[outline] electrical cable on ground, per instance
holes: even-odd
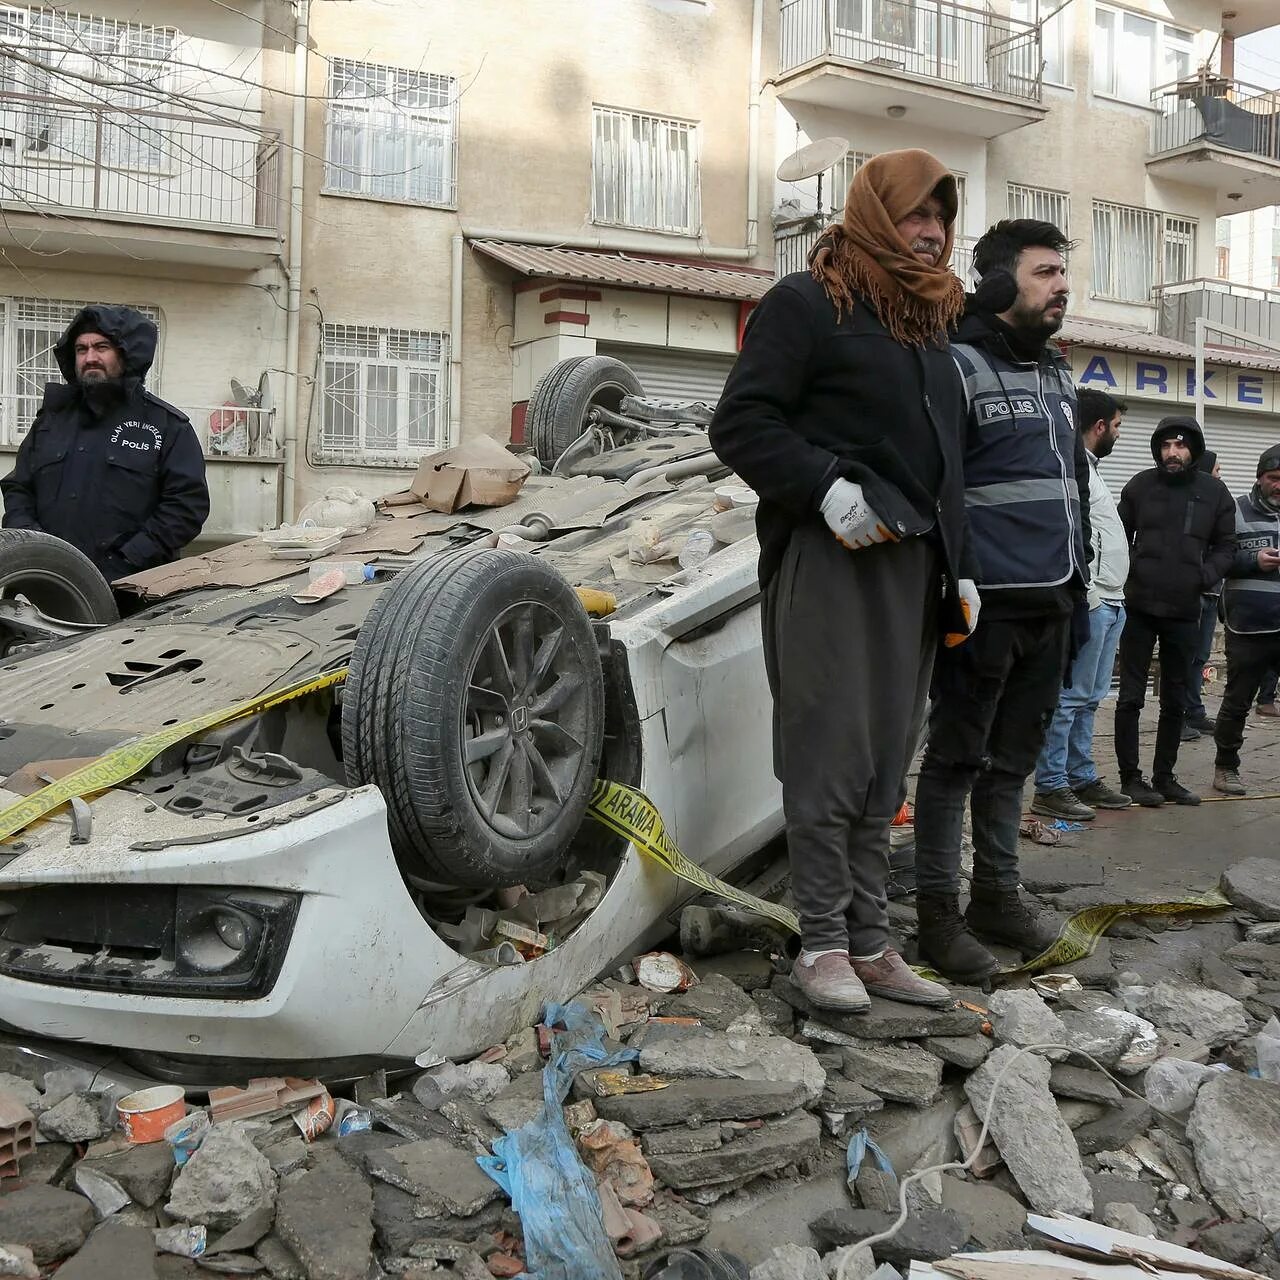
[[[899,1185],[899,1216],[890,1227],[863,1240],[851,1242],[837,1269],[835,1280],[851,1280],[851,1268],[857,1249],[870,1248],[895,1236],[905,1224],[909,1215],[907,1188],[929,1176],[953,1171],[967,1172],[977,1160],[986,1143],[995,1101],[1006,1076],[1014,1065],[1025,1055],[1051,1050],[1060,1050],[1071,1056],[1084,1059],[1105,1075],[1124,1092],[1145,1102],[1146,1098],[1117,1078],[1090,1054],[1063,1044],[1048,1042],[1019,1048],[999,1072],[994,1082],[984,1110],[982,1127],[971,1154],[964,1161],[953,1161],[930,1166],[910,1174]],[[1184,1129],[1186,1122],[1159,1108],[1151,1107],[1156,1112]]]

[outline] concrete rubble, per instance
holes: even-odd
[[[701,981],[673,995],[609,974],[579,997],[605,1023],[607,1049],[634,1049],[634,1061],[578,1072],[563,1119],[587,1174],[598,1183],[605,1231],[627,1280],[673,1247],[699,1242],[742,1258],[754,1280],[878,1280],[939,1274],[929,1264],[992,1255],[1034,1260],[1046,1246],[1039,1214],[1152,1251],[1148,1270],[1185,1248],[1216,1278],[1226,1264],[1280,1279],[1280,1082],[1258,1077],[1258,1033],[1280,1005],[1280,928],[1280,864],[1254,857],[1223,876],[1232,911],[1206,921],[1130,920],[1110,949],[1065,970],[1080,979],[1046,1000],[1021,975],[992,992],[957,990],[954,1006],[935,1010],[874,999],[867,1014],[831,1014],[811,1007],[789,978],[785,956],[760,949],[683,958]],[[479,1163],[498,1138],[541,1116],[549,1035],[531,1026],[470,1063],[444,1063],[389,1079],[380,1072],[339,1091],[359,1103],[362,1125],[305,1140],[289,1109],[315,1082],[241,1081],[218,1095],[231,1117],[212,1124],[181,1169],[168,1142],[131,1146],[113,1126],[115,1096],[85,1073],[4,1060],[0,1094],[36,1124],[39,1144],[0,1185],[0,1275],[135,1280],[191,1280],[209,1269],[281,1280],[410,1280],[516,1275],[526,1266],[521,1219]],[[1160,1078],[1185,1082],[1185,1110],[1166,1117],[1146,1091],[1147,1070],[1161,1059]],[[1036,882],[1056,899],[1097,888],[1063,863]],[[971,1168],[906,1182],[909,1175],[973,1154],[985,1119],[989,1133]],[[157,1251],[157,1232],[170,1249],[203,1238],[199,1261]],[[912,912],[895,903],[895,921],[911,959]],[[847,1149],[864,1131],[875,1144],[851,1171]],[[905,1225],[868,1249],[859,1243],[893,1225],[905,1196]],[[1021,1054],[1022,1045],[1065,1046]]]

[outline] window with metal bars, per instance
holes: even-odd
[[[337,58],[330,63],[326,133],[325,192],[451,207],[456,203],[457,127],[457,82],[453,77]]]
[[[1092,296],[1115,301],[1150,304],[1155,286],[1194,278],[1196,258],[1196,221],[1150,210],[1097,201],[1093,205],[1093,267]]]
[[[325,323],[322,333],[322,408],[319,452],[325,458],[360,464],[413,466],[423,454],[446,446],[448,417],[448,335],[444,333]]]
[[[0,8],[0,94],[6,95],[0,102],[0,163],[101,163],[120,169],[156,171],[167,166],[169,130],[146,118],[130,118],[127,112],[173,107],[162,98],[173,86],[172,52],[180,33],[174,28],[57,10]],[[108,101],[113,111],[100,119],[84,108]]]
[[[1007,205],[1008,217],[1012,219],[1027,219],[1049,222],[1058,228],[1066,237],[1070,239],[1070,197],[1064,193],[1016,183],[1007,183]]]
[[[689,235],[697,234],[700,228],[698,126],[689,122],[597,106],[593,107],[592,196],[592,220],[597,223]]]
[[[0,300],[0,442],[10,445],[17,444],[28,430],[40,406],[46,384],[63,380],[54,353],[55,343],[87,302],[15,297]],[[160,326],[160,311],[154,306],[128,304],[149,317]],[[153,392],[158,386],[158,346],[157,361],[147,379]]]

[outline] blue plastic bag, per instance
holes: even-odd
[[[884,1172],[896,1175],[891,1162],[887,1156],[869,1135],[867,1130],[864,1126],[851,1136],[847,1150],[847,1184],[852,1191],[865,1156],[868,1152],[872,1154],[879,1168]]]
[[[566,1029],[553,1037],[551,1059],[543,1071],[543,1113],[520,1129],[504,1135],[493,1143],[495,1155],[478,1157],[477,1163],[507,1194],[522,1223],[527,1266],[522,1280],[621,1280],[621,1272],[603,1224],[603,1214],[594,1177],[583,1164],[564,1119],[562,1105],[577,1071],[620,1064],[638,1058],[636,1050],[622,1049],[608,1054],[603,1045],[605,1029],[597,1016],[576,1001],[568,1005],[548,1004],[542,1017],[546,1026],[564,1025]]]

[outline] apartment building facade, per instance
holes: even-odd
[[[895,147],[926,147],[959,175],[964,199],[956,268],[964,275],[974,237],[1001,216],[1039,217],[1058,223],[1078,244],[1071,256],[1072,310],[1061,335],[1078,381],[1122,394],[1130,404],[1129,427],[1107,469],[1117,481],[1150,464],[1146,437],[1162,413],[1195,409],[1195,354],[1191,335],[1162,320],[1167,296],[1215,274],[1217,217],[1280,201],[1280,94],[1243,85],[1232,77],[1233,40],[1280,22],[1280,13],[1266,3],[1222,5],[1216,0],[1018,0],[983,8],[905,0],[782,0],[777,92],[779,144],[793,147],[827,135],[848,139],[849,153],[823,183],[827,210],[864,156]],[[1206,429],[1235,488],[1252,478],[1252,461],[1280,427],[1280,361],[1259,352],[1242,357],[1210,354],[1204,377]],[[816,232],[816,180],[777,184],[775,203],[779,268],[796,269]],[[1232,345],[1215,332],[1210,344]]]
[[[114,300],[146,309],[160,324],[160,346],[149,386],[188,412],[207,448],[215,512],[209,528],[214,537],[274,523],[281,468],[273,400],[279,395],[285,364],[285,232],[288,118],[284,100],[270,88],[287,71],[287,37],[293,17],[285,0],[251,0],[235,9],[188,0],[143,7],[120,0],[93,0],[93,11],[0,5],[0,472],[6,470],[39,405],[45,382],[59,378],[51,346],[81,303]]]

